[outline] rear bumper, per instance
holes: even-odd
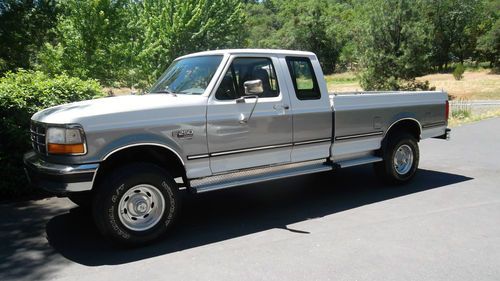
[[[439,139],[450,140],[451,136],[451,130],[450,128],[446,128],[445,133],[446,134],[442,134],[444,135],[433,137]]]
[[[24,155],[24,159],[25,170],[32,185],[46,190],[54,194],[63,195],[67,193],[74,192],[88,191],[92,189],[94,177],[100,164],[67,165],[50,163],[41,159],[35,152],[29,152]]]

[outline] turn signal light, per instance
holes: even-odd
[[[57,144],[49,143],[48,146],[48,152],[52,154],[81,154],[85,153],[84,145],[83,143],[77,144]]]

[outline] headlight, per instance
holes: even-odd
[[[63,154],[78,155],[86,153],[83,130],[81,127],[72,127],[68,128],[60,127],[49,127],[47,130],[47,149],[48,153],[53,154]]]

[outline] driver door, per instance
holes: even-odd
[[[208,148],[210,155],[210,166],[213,173],[220,173],[228,171],[280,163],[290,162],[292,146],[292,118],[289,111],[289,99],[285,85],[279,83],[284,80],[281,71],[276,71],[274,66],[278,64],[278,59],[273,57],[231,57],[231,63],[226,66],[225,74],[219,79],[217,89],[209,98],[207,113],[207,128]],[[245,97],[244,82],[252,80],[261,80],[263,91],[258,97]]]

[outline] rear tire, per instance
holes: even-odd
[[[114,242],[128,246],[144,244],[153,241],[167,233],[177,216],[179,205],[178,187],[172,177],[163,169],[155,165],[147,163],[136,163],[117,169],[100,183],[93,201],[93,216],[96,224],[102,235]]]
[[[395,135],[388,140],[386,147],[381,150],[383,161],[381,162],[374,163],[374,169],[376,174],[384,181],[391,184],[403,184],[409,181],[414,177],[418,167],[419,161],[419,149],[417,141],[411,134],[405,133]]]

